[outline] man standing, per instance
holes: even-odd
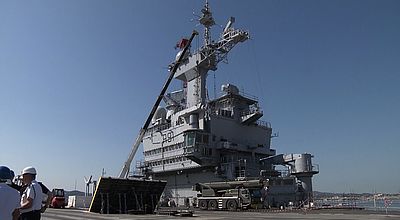
[[[0,219],[3,220],[17,220],[19,216],[20,196],[17,190],[14,189],[8,185],[7,186],[7,182],[11,182],[11,173],[9,168],[5,166],[0,166]]]
[[[21,205],[20,209],[21,215],[21,220],[40,220],[41,216],[42,193],[41,187],[36,180],[36,175],[37,173],[35,168],[30,166],[23,169],[22,174],[23,180],[22,178],[23,183],[27,185],[27,186],[22,195],[21,200]]]

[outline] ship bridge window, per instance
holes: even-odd
[[[225,117],[232,118],[233,118],[232,113],[233,112],[229,110],[219,109],[218,111],[218,115]]]
[[[196,132],[187,132],[185,136],[185,146],[193,146],[195,144],[208,144],[209,142],[209,134],[202,133]]]
[[[209,136],[208,134],[196,133],[196,143],[204,144],[208,144],[209,142]]]
[[[192,132],[188,133],[185,136],[185,146],[193,146],[195,142],[196,133]]]

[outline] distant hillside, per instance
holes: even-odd
[[[315,199],[319,199],[337,197],[371,197],[375,195],[371,193],[340,193],[322,192],[314,191],[313,194]],[[377,195],[384,196],[400,196],[400,193],[390,194],[384,193],[380,193]]]
[[[72,190],[74,191],[65,191],[65,195],[66,197],[71,196],[84,196],[85,194],[86,193],[76,190]]]
[[[373,196],[373,194],[369,193],[336,193],[326,192],[322,192],[314,191],[313,193],[315,198],[321,198],[337,196],[368,196]]]

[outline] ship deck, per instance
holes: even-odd
[[[400,219],[400,212],[389,212],[387,216],[384,212],[375,213],[377,212],[362,210],[318,210],[303,212],[305,211],[293,212],[238,212],[216,211],[195,211],[193,217],[183,217],[159,215],[148,214],[146,215],[136,215],[114,214],[105,215],[95,213],[91,213],[86,211],[73,209],[47,209],[45,213],[42,216],[41,220],[76,220],[80,219],[97,220],[136,219],[192,219],[199,220],[208,219],[212,220],[228,219],[238,220],[247,219],[282,219],[297,220],[310,219],[333,220],[340,220],[361,219],[369,220],[392,219]]]

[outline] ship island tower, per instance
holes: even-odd
[[[215,23],[207,1],[198,20],[204,28],[204,45],[194,50],[189,50],[183,55],[183,59],[173,78],[182,81],[182,89],[168,93],[163,98],[166,106],[157,109],[150,126],[143,135],[144,163],[142,167],[146,171],[146,175],[154,179],[166,180],[167,184],[164,194],[164,198],[173,199],[177,204],[182,205],[187,201],[194,202],[197,193],[191,189],[193,185],[200,182],[229,181],[254,177],[267,176],[278,181],[280,173],[274,169],[275,164],[288,166],[290,177],[286,178],[286,182],[282,180],[280,184],[287,184],[291,191],[297,192],[299,188],[291,189],[298,186],[310,195],[312,192],[311,177],[318,172],[312,164],[310,154],[300,154],[276,155],[276,151],[271,148],[272,129],[270,123],[259,120],[264,114],[259,106],[257,98],[241,93],[235,85],[227,84],[221,86],[222,96],[212,100],[208,100],[206,81],[209,71],[216,71],[219,63],[227,58],[228,53],[238,44],[244,42],[249,39],[249,32],[232,27],[236,19],[231,16],[217,41],[211,39],[211,28]],[[177,45],[180,50],[176,57],[180,56],[188,40],[183,38]],[[277,193],[284,193],[287,188],[275,187]]]

